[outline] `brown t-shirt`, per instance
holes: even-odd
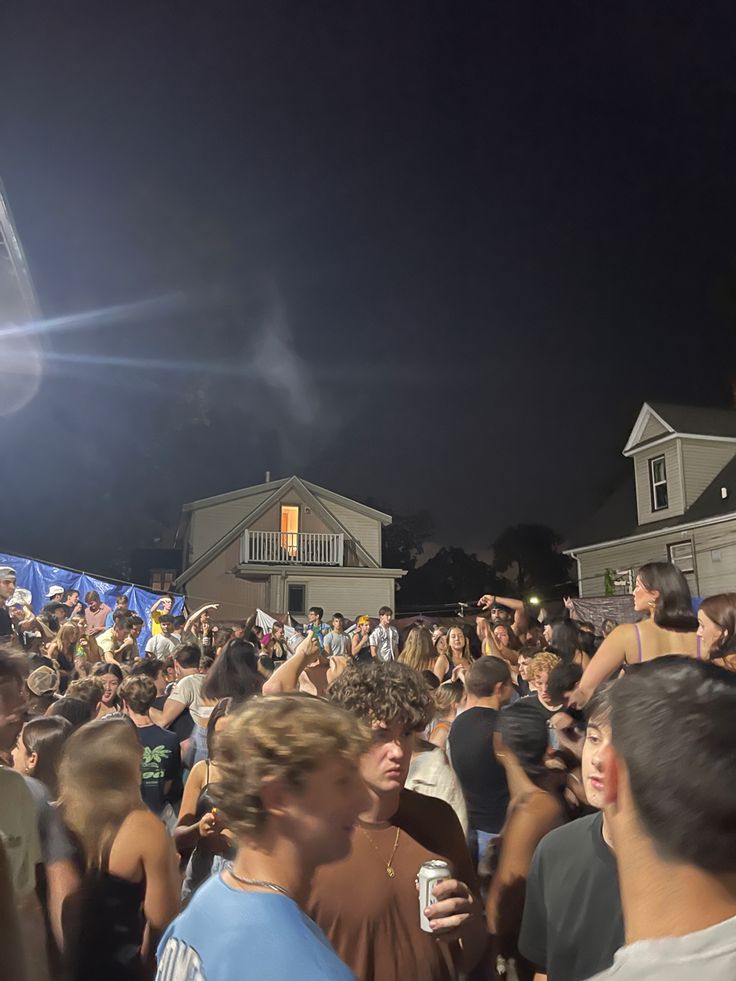
[[[459,821],[446,802],[404,789],[401,793],[399,808],[388,827],[380,830],[355,828],[351,856],[340,862],[319,868],[315,876],[307,911],[327,935],[337,953],[361,981],[449,981],[458,977],[453,964],[452,947],[420,929],[418,893],[415,882],[420,866],[428,860],[443,859],[449,863],[452,874],[477,893],[477,881]],[[396,828],[402,829],[392,863],[396,877],[388,877],[386,868],[396,837]]]

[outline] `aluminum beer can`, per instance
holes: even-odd
[[[419,894],[420,928],[426,932],[432,932],[430,924],[423,911],[437,901],[432,893],[433,888],[436,883],[451,877],[450,869],[447,862],[439,860],[430,860],[421,865],[417,878]]]

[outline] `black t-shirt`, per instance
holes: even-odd
[[[524,911],[518,946],[521,953],[552,981],[583,981],[604,970],[612,964],[615,951],[624,944],[624,931],[615,857],[602,838],[602,816],[599,812],[570,823],[547,834],[535,851],[527,881]]]
[[[460,713],[452,724],[448,739],[451,762],[461,784],[466,802],[470,827],[476,830],[499,834],[503,825],[509,800],[508,787],[504,768],[496,759],[493,748],[493,738],[499,713],[495,709],[477,706]]]
[[[537,709],[547,723],[555,715],[559,712],[564,711],[564,706],[562,705],[558,706],[551,710],[544,706],[539,699],[537,693],[532,693],[521,699],[526,703],[532,705]]]
[[[143,748],[141,767],[141,794],[144,802],[155,814],[160,815],[168,798],[164,792],[164,783],[173,780],[172,791],[176,790],[179,781],[181,768],[179,741],[176,735],[156,725],[137,727],[138,738]]]
[[[6,607],[4,605],[0,607],[0,638],[10,637],[14,635],[13,624],[9,613]]]

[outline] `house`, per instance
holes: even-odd
[[[631,589],[638,567],[649,561],[672,561],[688,578],[693,595],[702,597],[736,589],[736,410],[699,408],[659,403],[644,403],[622,454],[633,461],[633,474],[575,534],[566,553],[577,560],[580,595],[584,597]]]
[[[374,612],[382,605],[394,606],[395,581],[406,573],[402,570],[381,567],[382,528],[391,523],[391,516],[294,476],[185,504],[176,543],[182,547],[182,574],[174,581],[174,589],[186,593],[190,609],[208,602],[219,602],[221,619],[234,619],[247,616],[257,608],[300,615],[313,605],[323,607],[327,618],[336,610],[349,617]]]

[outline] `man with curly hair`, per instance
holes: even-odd
[[[317,869],[307,910],[326,933],[340,957],[349,965],[360,981],[407,981],[450,981],[475,966],[484,952],[487,934],[474,871],[458,818],[446,802],[404,789],[416,733],[424,729],[432,714],[431,692],[421,675],[402,663],[373,661],[370,665],[348,668],[330,687],[327,697],[370,727],[373,741],[361,758],[360,771],[370,796],[370,806],[360,815],[351,854],[340,862]],[[435,886],[434,904],[425,911],[433,932],[421,931],[416,877],[423,862],[442,859],[450,865],[451,878]]]

